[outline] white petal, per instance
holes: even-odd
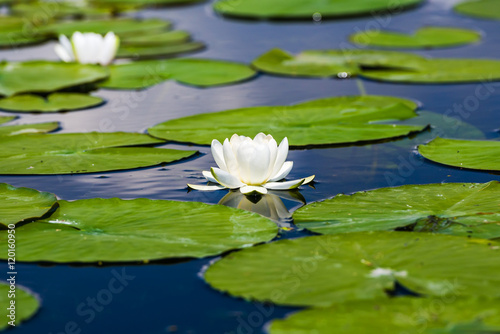
[[[244,183],[243,183],[237,178],[233,175],[227,172],[217,168],[211,168],[211,171],[212,175],[218,183],[225,187],[230,189],[234,189],[239,188],[245,185]]]
[[[119,45],[119,40],[113,32],[108,32],[104,38],[103,37],[100,53],[100,58],[99,62],[102,66],[106,66],[110,64],[114,59],[116,55]]]
[[[260,193],[261,194],[265,194],[267,193],[267,189],[263,187],[257,186],[244,186],[240,188],[240,192],[244,194],[248,194],[254,192]]]
[[[225,171],[228,171],[224,160],[223,147],[221,143],[218,140],[214,139],[211,145],[211,149],[212,155],[215,161],[219,168]]]
[[[270,182],[277,181],[284,179],[289,174],[293,167],[293,162],[291,161],[286,161],[283,165],[281,169],[273,178],[269,179]]]
[[[218,183],[216,179],[212,176],[211,172],[207,171],[202,171],[203,176],[207,179],[207,181],[215,183]]]
[[[274,167],[270,177],[271,179],[275,179],[275,178],[282,168],[284,163],[286,160],[288,153],[289,146],[288,143],[288,139],[285,137],[280,144],[278,148],[278,151]]]
[[[236,158],[238,163],[241,181],[247,184],[254,185],[260,185],[266,182],[268,178],[268,173],[270,162],[270,152],[269,147],[266,142],[258,142],[250,140],[245,140],[240,146],[237,152]]]
[[[224,161],[226,165],[227,171],[228,172],[234,175],[239,175],[239,168],[238,163],[232,149],[231,144],[228,139],[225,139],[224,143],[223,144],[223,153]]]
[[[283,182],[271,182],[264,184],[264,187],[268,189],[277,190],[289,190],[298,188],[298,187],[304,183],[305,179],[297,179],[299,180],[295,180]]]
[[[267,174],[266,179],[270,178],[274,170],[274,168],[276,161],[278,150],[277,142],[270,135],[265,139],[267,139],[267,143],[269,148],[270,154],[270,163],[269,165]]]
[[[74,61],[74,58],[72,53],[70,54],[61,44],[57,44],[54,49],[59,58],[64,62],[70,62]]]
[[[315,175],[311,175],[313,176],[310,176],[306,178],[304,178],[304,182],[303,185],[307,184],[313,181],[315,177]]]
[[[195,190],[206,191],[214,191],[218,190],[225,189],[225,187],[218,185],[201,185],[187,184],[188,187]]]

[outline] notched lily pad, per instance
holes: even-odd
[[[0,63],[0,95],[10,96],[23,93],[49,93],[60,90],[96,82],[104,79],[108,77],[109,73],[107,69],[101,66],[95,65],[86,65],[75,63],[67,63],[43,61],[28,61],[26,62],[6,62]]]
[[[48,113],[84,109],[94,107],[104,103],[103,99],[85,94],[73,93],[54,93],[49,95],[45,98],[39,95],[29,94],[18,95],[6,98],[0,99],[0,109],[9,111],[20,112],[39,112]]]
[[[16,224],[23,221],[42,217],[54,206],[57,200],[56,196],[50,193],[44,192],[40,192],[36,190],[28,188],[17,188],[4,183],[0,183],[0,224],[7,226],[10,224]]]
[[[302,311],[293,314],[285,319],[272,321],[269,334],[286,334],[290,333],[299,334],[331,334],[334,327],[337,334],[349,334],[353,333],[362,334],[380,333],[437,334],[496,333],[500,331],[500,309],[498,302],[481,299],[458,299],[449,295],[448,298],[395,298],[391,300],[382,300],[374,302],[353,302],[340,304],[327,308],[319,308]]]
[[[495,181],[484,184],[462,183],[415,185],[408,185],[391,188],[385,188],[348,195],[338,195],[331,199],[307,205],[297,210],[293,215],[295,222],[299,227],[306,228],[316,233],[327,234],[347,233],[365,231],[384,231],[398,229],[403,229],[409,231],[430,232],[482,238],[500,238],[500,183]]]
[[[232,249],[248,247],[254,244],[271,240],[277,235],[277,226],[272,222],[256,214],[223,206],[192,202],[181,202],[143,199],[125,200],[115,198],[79,200],[73,202],[59,201],[60,206],[52,216],[43,221],[31,223],[18,228],[16,243],[18,261],[83,262],[95,262],[142,261],[168,258],[212,256]],[[6,233],[0,231],[1,250],[6,254]]]
[[[350,36],[350,41],[356,44],[369,46],[395,48],[439,48],[456,46],[468,44],[476,42],[481,39],[481,34],[474,30],[449,27],[434,27],[430,26],[418,29],[414,33],[410,35],[398,32],[380,30],[372,31],[362,31]]]
[[[500,297],[500,268],[498,264],[500,244],[491,240],[466,238],[439,234],[398,232],[359,232],[334,235],[325,235],[283,240],[247,249],[231,254],[216,262],[205,272],[205,280],[214,288],[245,299],[294,306],[318,306],[325,307],[352,300],[374,300],[387,298],[397,282],[417,294],[447,298],[458,295],[463,298],[480,296],[493,299]]]
[[[424,157],[435,162],[455,167],[461,168],[491,171],[500,171],[500,141],[494,141],[464,140],[438,138],[425,145],[419,146],[418,150]]]
[[[245,64],[215,60],[190,58],[182,59],[155,60],[143,61],[139,61],[123,64],[113,65],[109,67],[111,74],[110,78],[98,85],[103,88],[116,89],[141,89],[153,86],[167,80],[174,80],[180,83],[195,86],[206,87],[236,83],[245,80],[252,78],[256,73]]]
[[[291,146],[297,146],[339,144],[378,140],[403,136],[423,130],[427,125],[409,125],[381,124],[377,122],[391,122],[408,119],[418,115],[414,112],[416,105],[411,101],[392,97],[378,96],[348,96],[315,100],[290,106],[254,107],[191,116],[172,120],[156,125],[147,131],[152,135],[163,139],[209,145],[214,138],[221,140],[231,137],[235,133],[252,137],[261,132],[270,133],[279,143],[286,135]]]
[[[0,158],[3,162],[0,166],[0,174],[63,174],[88,173],[129,169],[152,166],[176,161],[193,155],[198,151],[187,151],[137,146],[163,143],[164,141],[156,139],[146,135],[130,133],[97,133],[74,133],[39,135],[24,135],[5,137],[0,137],[0,145],[3,149],[0,153]]]
[[[15,298],[9,298],[10,284],[6,282],[2,282],[0,285],[0,306],[2,310],[2,315],[0,322],[0,331],[12,326],[8,323],[11,321],[9,307],[11,307],[11,301],[15,301],[15,320],[14,322],[16,326],[30,319],[37,311],[40,305],[38,299],[29,292],[19,286],[15,286]]]

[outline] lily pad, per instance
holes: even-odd
[[[353,302],[337,305],[327,308],[318,308],[298,312],[283,320],[274,320],[270,327],[270,334],[286,334],[290,333],[299,334],[330,334],[335,327],[335,334],[351,334],[392,333],[423,334],[496,333],[500,332],[500,309],[498,302],[478,299],[457,299],[454,295],[446,299],[438,298],[396,298],[392,300],[382,300],[375,302]]]
[[[252,62],[252,65],[259,70],[268,73],[291,76],[322,77],[334,77],[345,78],[358,75],[361,71],[362,66],[381,68],[400,68],[413,69],[413,63],[418,63],[426,58],[410,53],[391,51],[359,50],[307,50],[300,53],[295,56],[287,52],[280,49],[273,49],[268,52],[260,56]]]
[[[132,46],[121,46],[118,51],[117,56],[119,58],[135,58],[133,59],[152,58],[166,56],[170,56],[182,53],[192,52],[201,50],[205,47],[204,43],[198,42],[188,42],[186,43],[178,44],[154,45],[138,46],[140,45]]]
[[[334,235],[328,235],[282,240],[233,253],[212,265],[205,273],[205,280],[214,288],[241,298],[294,306],[318,306],[325,307],[351,300],[370,300],[389,297],[387,292],[394,290],[396,281],[416,293],[428,296],[448,297],[458,295],[462,297],[481,296],[494,299],[500,297],[500,268],[498,264],[500,243],[484,239],[474,239],[437,234],[398,232],[359,232]]]
[[[438,59],[425,59],[412,63],[413,69],[395,69],[391,68],[385,69],[376,69],[372,70],[368,69],[363,70],[360,74],[363,77],[374,80],[396,82],[432,84],[480,82],[495,80],[500,80],[500,61],[487,59],[469,59],[442,58]]]
[[[8,62],[0,63],[0,95],[10,96],[22,93],[47,93],[95,82],[107,78],[109,73],[106,68],[96,65],[84,65],[76,63],[67,63],[43,61],[29,61],[25,62]]]
[[[494,141],[462,140],[438,138],[425,145],[419,146],[418,150],[424,157],[435,162],[451,166],[462,168],[492,171],[500,171],[500,141]]]
[[[32,31],[26,31],[25,22],[22,18],[7,16],[0,16],[0,47],[13,47],[28,44],[40,43],[48,39],[48,36],[41,34],[36,33]]]
[[[379,96],[348,96],[322,99],[289,106],[253,107],[192,116],[171,120],[157,125],[147,130],[151,135],[163,139],[207,145],[215,138],[221,140],[231,137],[235,133],[252,137],[261,132],[270,133],[279,143],[286,135],[291,146],[338,144],[372,141],[403,136],[423,130],[426,125],[406,125],[382,124],[376,123],[383,121],[390,122],[407,119],[417,116],[414,110],[416,106],[413,102],[398,98]]]
[[[370,231],[379,231],[401,229],[423,232],[430,232],[484,238],[500,238],[500,183],[496,181],[484,184],[460,183],[416,185],[407,185],[391,188],[385,188],[348,195],[337,195],[335,198],[307,205],[297,210],[293,215],[295,222],[299,227],[306,228],[314,232],[324,234],[331,234]]]
[[[232,249],[248,247],[256,243],[265,242],[274,238],[277,233],[277,226],[269,220],[253,213],[217,205],[208,205],[204,203],[141,199],[126,200],[114,199],[90,199],[71,202],[59,201],[60,206],[54,214],[46,220],[25,225],[17,229],[16,247],[18,261],[85,262],[106,261],[110,262],[127,261],[141,261],[168,258],[212,256]],[[1,248],[6,255],[6,233],[0,232]]]
[[[205,87],[230,84],[249,79],[253,77],[256,73],[246,65],[239,63],[215,60],[190,58],[183,59],[155,60],[133,62],[129,63],[109,66],[111,75],[109,79],[99,84],[100,87],[114,89],[141,89],[156,85],[166,80],[175,80],[180,83],[194,86]]]
[[[17,118],[16,116],[0,116],[0,124],[3,124],[11,121]]]
[[[164,142],[146,135],[130,133],[97,133],[78,133],[35,135],[23,135],[7,137],[0,137],[0,144],[2,148],[0,155],[2,162],[0,166],[0,174],[63,174],[88,173],[128,169],[151,166],[175,161],[192,156],[197,151],[186,151],[146,147],[137,147],[136,145],[158,144]]]
[[[71,36],[75,31],[86,32],[92,32],[100,34],[105,34],[110,31],[112,31],[119,36],[128,35],[147,34],[171,28],[171,23],[160,19],[148,19],[140,20],[129,18],[119,18],[117,19],[101,19],[93,20],[71,21],[64,21],[53,23],[39,29],[43,32],[50,33],[57,35],[61,34]]]
[[[25,134],[39,134],[51,132],[57,130],[60,126],[58,122],[48,122],[46,123],[25,124],[19,125],[14,125],[4,126],[0,127],[0,137],[5,136],[13,136]]]
[[[168,45],[181,44],[189,41],[191,37],[189,33],[185,31],[181,30],[175,30],[173,31],[162,31],[155,33],[150,33],[142,35],[130,36],[126,36],[120,39],[120,44],[122,47],[127,46],[145,46]]]
[[[45,98],[38,95],[28,94],[18,95],[0,99],[0,109],[9,111],[22,112],[42,112],[46,113],[84,109],[94,107],[100,105],[104,102],[101,98],[85,94],[73,93],[54,93],[49,95]]]
[[[36,190],[27,188],[17,188],[4,183],[0,183],[0,223],[6,226],[27,220],[29,220],[42,217],[53,207],[57,200],[56,196],[50,193],[44,192],[40,192]]]
[[[142,7],[162,5],[162,6],[171,5],[177,5],[188,4],[200,2],[204,0],[90,0],[90,2],[98,6],[104,5],[107,6],[137,6]]]
[[[413,35],[389,31],[362,31],[350,36],[350,41],[356,44],[370,46],[394,48],[438,48],[456,46],[468,44],[476,42],[481,39],[481,34],[474,30],[449,27],[429,27],[418,28]]]
[[[458,4],[454,7],[455,11],[461,14],[479,18],[492,19],[500,20],[500,2],[497,0],[474,0],[472,1],[465,1]]]
[[[219,0],[213,6],[214,10],[219,13],[225,15],[245,18],[260,19],[312,19],[315,13],[319,13],[321,18],[333,18],[350,16],[367,15],[372,14],[377,11],[390,11],[395,9],[399,10],[419,4],[422,0],[402,0],[395,3],[389,0],[376,0],[372,1],[358,0],[331,0],[327,1],[319,0],[311,0],[307,1],[297,0],[245,0],[241,1],[223,0]]]
[[[55,19],[59,19],[75,17],[79,18],[84,17],[106,17],[112,14],[112,8],[99,8],[91,7],[85,4],[81,6],[69,1],[58,1],[57,3],[53,3],[45,1],[34,1],[36,2],[22,3],[17,3],[11,6],[12,13],[23,17],[41,17]]]
[[[15,287],[15,299],[13,299],[9,298],[10,284],[3,282],[0,285],[0,306],[2,310],[2,314],[0,322],[0,331],[12,326],[8,324],[11,319],[7,316],[11,313],[8,309],[11,305],[11,301],[15,300],[15,324],[16,326],[32,317],[37,311],[40,305],[39,301],[29,292],[18,286]]]

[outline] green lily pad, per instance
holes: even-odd
[[[11,121],[17,118],[16,116],[0,116],[0,124],[3,124]]]
[[[454,7],[455,11],[461,14],[479,18],[492,19],[500,20],[500,2],[497,0],[474,0],[472,1],[465,1],[458,4]]]
[[[13,136],[25,134],[39,134],[51,132],[57,130],[60,126],[58,122],[49,122],[45,123],[26,124],[18,125],[0,126],[0,137],[5,136]]]
[[[165,45],[129,46],[121,46],[118,51],[117,58],[133,58],[135,59],[150,58],[166,56],[170,56],[182,53],[192,52],[201,50],[205,47],[204,43],[198,42],[186,42],[188,43],[176,44],[173,45],[169,44]]]
[[[379,68],[413,68],[413,63],[418,63],[426,58],[414,54],[394,51],[356,50],[306,50],[294,56],[287,52],[280,49],[273,49],[268,52],[260,56],[252,62],[252,65],[259,70],[268,73],[291,76],[322,77],[334,77],[345,78],[358,75],[361,71],[361,66],[365,66]]]
[[[448,297],[453,296],[483,296],[491,299],[500,297],[500,268],[498,264],[500,243],[484,239],[474,239],[438,234],[398,232],[360,232],[334,235],[328,235],[282,240],[233,253],[212,265],[205,273],[205,280],[214,288],[248,300],[266,301],[282,305],[327,307],[351,300],[370,300],[388,297],[387,291],[394,290],[396,281],[416,293],[428,296]]]
[[[495,80],[500,80],[500,60],[478,59],[468,59],[443,58],[439,59],[425,59],[412,63],[413,69],[374,69],[376,70],[365,69],[359,74],[363,77],[374,80],[395,82],[416,83],[437,83],[441,84],[448,83],[458,83],[479,82]]]
[[[496,181],[484,184],[460,183],[416,185],[407,185],[391,188],[385,188],[348,195],[337,195],[335,198],[307,205],[294,212],[294,221],[299,227],[306,228],[314,232],[324,234],[331,234],[370,231],[383,231],[401,228],[408,230],[423,232],[430,232],[482,238],[500,238],[500,183]]]
[[[379,96],[347,96],[341,97],[321,99],[289,106],[255,107],[203,114],[176,119],[165,122],[148,129],[149,133],[155,137],[182,142],[187,142],[205,145],[209,145],[213,139],[223,140],[230,137],[235,133],[252,137],[261,132],[270,133],[278,142],[286,136],[291,146],[338,144],[371,141],[404,136],[414,132],[422,131],[426,125],[405,125],[381,124],[375,123],[380,121],[392,122],[411,118],[417,116],[413,109],[417,107],[413,102],[398,98]]]
[[[144,61],[140,61],[123,64],[109,66],[111,75],[109,79],[99,84],[100,87],[114,89],[141,89],[156,85],[166,80],[174,80],[180,83],[194,86],[205,87],[236,83],[253,77],[257,73],[244,64],[216,60],[189,58],[183,59],[154,60]]]
[[[35,1],[37,2],[21,3],[17,3],[10,7],[13,14],[25,17],[42,17],[56,19],[60,19],[70,17],[106,17],[112,14],[112,10],[109,8],[96,8],[88,6],[82,6],[76,5],[70,1],[58,1],[56,4],[44,1],[45,2]]]
[[[74,21],[64,21],[53,23],[39,29],[43,32],[52,33],[57,35],[61,34],[71,36],[75,31],[86,32],[92,32],[100,34],[105,34],[110,31],[112,31],[119,36],[126,35],[134,35],[160,31],[171,28],[171,23],[160,19],[148,19],[140,20],[129,18],[119,18],[117,19],[103,19]]]
[[[446,299],[440,298],[395,298],[391,300],[382,300],[375,302],[351,302],[337,305],[327,308],[318,308],[297,312],[283,320],[276,320],[271,323],[269,334],[286,334],[290,333],[299,334],[331,334],[334,327],[336,334],[402,333],[411,334],[437,334],[496,333],[500,332],[500,309],[498,302],[478,299],[457,299],[454,295]]]
[[[461,140],[438,138],[425,145],[419,146],[418,150],[424,157],[435,162],[451,166],[462,168],[482,170],[493,171],[500,171],[500,141],[494,141]]]
[[[172,31],[162,31],[155,33],[150,33],[142,35],[132,36],[126,36],[120,39],[120,43],[121,47],[132,46],[147,46],[168,45],[172,45],[185,43],[189,41],[191,37],[189,33],[185,31],[181,30],[176,30]]]
[[[39,43],[47,40],[48,36],[41,34],[36,33],[32,31],[26,31],[25,22],[22,18],[7,16],[0,16],[0,47],[13,47],[22,45]]]
[[[29,220],[42,217],[53,207],[57,200],[56,196],[50,193],[44,192],[40,192],[36,190],[27,188],[17,188],[4,183],[0,183],[0,223],[6,226],[27,220]]]
[[[225,15],[245,18],[260,19],[312,19],[314,14],[318,13],[320,18],[332,18],[373,14],[374,12],[398,9],[399,10],[419,4],[421,0],[402,0],[395,3],[389,0],[376,0],[372,1],[356,0],[331,0],[327,1],[319,0],[311,0],[307,1],[297,0],[246,0],[240,1],[224,0],[220,0],[213,4],[214,10],[219,13]]]
[[[389,31],[362,31],[350,36],[350,41],[356,44],[370,46],[396,48],[436,48],[456,46],[468,44],[476,42],[481,39],[481,34],[475,30],[447,27],[424,27],[415,31],[413,35]]]
[[[222,206],[193,202],[182,202],[142,199],[126,200],[114,199],[90,199],[71,202],[59,201],[60,206],[53,215],[45,220],[25,225],[17,229],[16,247],[18,261],[85,262],[107,261],[111,262],[126,261],[141,261],[168,258],[212,256],[232,249],[249,247],[256,243],[265,242],[274,238],[278,232],[276,224],[256,214]],[[6,254],[6,234],[0,231],[1,249]]]
[[[14,323],[16,326],[32,317],[37,311],[40,305],[39,300],[29,292],[18,286],[15,289],[15,298],[9,298],[10,284],[3,282],[0,285],[0,306],[2,310],[2,314],[0,322],[0,331],[12,326],[8,324],[11,320],[8,316],[10,313],[9,307],[11,307],[11,301],[15,300],[15,321]]]
[[[146,135],[130,133],[118,133],[78,133],[35,135],[23,135],[7,137],[0,137],[0,144],[2,148],[0,155],[2,162],[0,166],[0,174],[63,174],[86,173],[129,169],[152,166],[175,161],[192,156],[197,151],[188,151],[134,146],[139,145],[155,144],[164,142]]]
[[[196,3],[204,1],[202,0],[90,0],[90,2],[98,6],[104,5],[107,6],[135,6],[142,7],[162,5],[162,6],[169,5],[178,5]]]
[[[28,61],[26,62],[8,62],[0,63],[0,95],[10,96],[22,93],[48,93],[64,89],[95,82],[107,78],[109,73],[106,68],[96,65],[84,65],[76,63],[67,63],[43,61]]]
[[[84,109],[94,107],[100,105],[104,102],[101,98],[85,94],[73,93],[54,93],[49,95],[45,98],[37,95],[29,94],[18,95],[6,98],[0,99],[0,109],[9,111],[22,112],[42,112],[46,113]]]

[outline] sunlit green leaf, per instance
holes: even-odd
[[[475,17],[489,19],[495,19],[500,20],[500,2],[497,0],[470,0],[468,1],[464,1],[455,6],[455,11],[462,14]]]
[[[84,94],[72,93],[54,93],[49,95],[45,98],[38,95],[28,94],[18,95],[6,98],[0,99],[0,109],[5,110],[19,112],[42,112],[47,113],[83,109],[98,106],[104,102],[101,98]]]

